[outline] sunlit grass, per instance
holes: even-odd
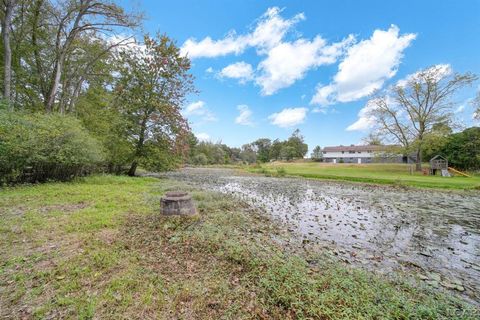
[[[420,172],[411,171],[411,166],[403,164],[337,164],[310,162],[275,162],[262,165],[262,168],[249,168],[249,171],[276,175],[278,168],[283,168],[285,175],[302,176],[300,177],[333,180],[340,180],[356,182],[402,185],[417,187],[453,189],[471,189],[480,188],[480,176],[474,176],[470,178],[461,176],[447,177],[424,175]]]

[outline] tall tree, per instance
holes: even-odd
[[[2,0],[1,17],[2,37],[4,50],[3,59],[4,74],[3,75],[3,96],[6,101],[10,104],[11,94],[11,89],[12,67],[12,53],[10,39],[10,34],[12,27],[12,18],[14,9],[16,2],[15,0]]]
[[[270,161],[270,156],[271,140],[267,138],[260,138],[253,142],[252,145],[256,150],[257,155],[257,159],[261,162],[266,162]]]
[[[394,86],[384,94],[378,94],[368,102],[369,116],[375,119],[376,126],[375,133],[402,145],[406,153],[414,152],[416,156],[416,169],[421,171],[422,157],[422,150],[425,138],[431,133],[435,125],[440,123],[449,124],[453,121],[452,109],[454,105],[451,98],[458,90],[476,80],[476,76],[470,73],[461,74],[457,73],[452,73],[449,67],[442,65],[437,65],[418,72]]]
[[[323,157],[322,150],[321,152],[321,147],[317,145],[313,150],[311,156],[312,160],[316,161],[320,161]]]
[[[111,32],[113,28],[126,27],[134,27],[138,22],[138,18],[125,14],[124,10],[113,2],[106,0],[70,0],[64,11],[59,14],[60,20],[58,27],[55,43],[55,50],[56,56],[48,96],[45,102],[47,111],[52,109],[56,96],[66,58],[73,50],[75,41],[82,34],[90,34]]]
[[[304,143],[304,138],[301,134],[299,129],[296,129],[289,138],[286,142],[286,144],[294,149],[293,156],[295,158],[302,158],[307,154],[308,150],[308,145]],[[292,154],[292,151],[289,151],[288,154]]]
[[[183,147],[188,144],[188,124],[180,112],[186,95],[195,91],[193,84],[193,76],[189,73],[190,63],[188,58],[181,55],[179,49],[172,40],[165,35],[160,35],[155,39],[146,35],[144,39],[144,45],[135,45],[120,51],[118,58],[120,65],[119,75],[114,89],[116,97],[116,105],[128,124],[125,129],[133,146],[129,175],[135,175],[138,164],[142,162],[153,168],[161,169],[163,160],[168,161],[181,152]]]

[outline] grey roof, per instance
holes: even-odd
[[[343,152],[355,151],[353,152],[366,151],[376,152],[383,151],[388,151],[393,148],[400,147],[397,145],[355,145],[345,146],[341,145],[339,146],[328,146],[323,148],[322,151],[329,152],[340,152],[345,151]]]

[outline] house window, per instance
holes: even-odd
[[[361,154],[361,151],[356,152],[359,154]]]
[[[342,154],[344,154],[344,151],[342,151]]]
[[[349,151],[350,154],[355,154],[355,151]]]
[[[324,151],[323,150],[323,154],[326,154],[328,152]]]

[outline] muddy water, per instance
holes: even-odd
[[[187,169],[166,175],[208,189],[232,195],[262,209],[287,225],[298,240],[308,244],[315,243],[332,249],[343,261],[385,273],[400,270],[415,271],[427,284],[452,290],[476,302],[480,303],[480,194],[476,192],[446,192],[348,184],[301,179],[237,175],[234,170],[216,169]]]

